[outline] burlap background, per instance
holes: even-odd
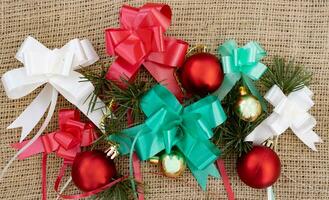
[[[277,55],[296,59],[314,73],[314,83],[311,87],[315,94],[314,98],[316,103],[311,113],[319,120],[315,130],[325,140],[323,144],[317,146],[319,152],[312,152],[291,133],[284,134],[279,140],[278,153],[282,162],[282,175],[275,185],[275,191],[278,199],[329,199],[329,149],[328,144],[329,116],[329,3],[325,0],[258,0],[248,1],[244,0],[198,1],[171,0],[165,2],[171,5],[173,12],[173,22],[167,34],[183,39],[192,44],[202,43],[208,45],[214,53],[217,45],[230,38],[234,38],[241,44],[251,40],[258,40],[268,52],[270,57]],[[65,0],[61,1],[49,0],[40,1],[6,0],[1,0],[1,38],[0,75],[21,65],[14,57],[18,47],[27,35],[32,35],[50,48],[60,47],[73,38],[89,38],[99,54],[103,63],[112,61],[105,53],[103,31],[107,27],[118,27],[118,10],[125,1],[97,0]],[[185,172],[184,182],[171,180],[146,173],[144,177],[147,188],[147,199],[226,199],[226,194],[221,180],[211,179],[208,185],[208,193],[202,192],[189,172]],[[16,161],[0,184],[0,199],[41,199],[41,165],[41,155],[21,161]],[[1,87],[0,100],[0,126],[1,170],[15,152],[8,144],[18,141],[20,130],[6,130],[7,126],[14,120],[35,97],[36,93],[18,100],[9,100]],[[226,164],[237,199],[266,199],[266,191],[252,189],[241,183],[238,178],[235,171],[235,158],[226,160]],[[61,160],[51,155],[48,164],[48,191],[49,199],[54,199],[53,185]],[[127,172],[127,160],[121,159],[118,167],[121,172]],[[57,108],[72,107],[61,96]],[[52,122],[47,130],[51,131],[57,129],[57,116],[54,116]],[[156,171],[157,168],[148,164],[143,164],[143,172]],[[137,6],[141,6],[144,2],[135,2],[128,3]],[[89,69],[97,70],[97,64]]]

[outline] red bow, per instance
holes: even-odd
[[[39,137],[36,141],[23,152],[19,155],[19,159],[24,159],[31,156],[39,153],[43,153],[42,166],[42,191],[43,195],[42,199],[46,200],[46,166],[47,154],[52,152],[56,152],[57,156],[64,159],[64,163],[62,168],[66,168],[66,164],[72,164],[75,157],[77,153],[81,151],[81,147],[88,146],[97,139],[97,135],[95,131],[94,126],[90,123],[84,123],[80,121],[80,114],[78,110],[68,109],[63,109],[59,111],[59,130]],[[29,141],[28,140],[21,143],[12,144],[13,147],[18,150],[24,147]]]
[[[107,73],[107,79],[117,82],[122,85],[122,78],[128,78],[128,80],[132,80],[142,64],[156,80],[166,86],[171,92],[175,94],[177,98],[181,99],[183,95],[174,74],[175,68],[181,66],[184,61],[185,56],[188,46],[186,42],[172,38],[166,37],[164,34],[170,24],[171,18],[171,10],[169,6],[164,4],[160,4],[148,3],[140,8],[136,8],[128,6],[122,6],[120,13],[120,28],[110,28],[105,30],[106,50],[109,55],[117,55],[118,57],[111,66]]]
[[[71,109],[63,109],[59,111],[59,130],[42,136],[37,139],[32,145],[21,154],[19,155],[19,159],[23,159],[39,153],[47,153],[56,152],[57,156],[61,157],[66,161],[72,162],[74,159],[77,153],[81,151],[81,147],[90,145],[97,137],[97,135],[92,124],[90,123],[84,123],[80,121],[80,115],[79,111]],[[21,143],[16,143],[12,145],[17,150],[21,149],[28,141],[28,140]]]

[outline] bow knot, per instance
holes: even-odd
[[[218,172],[212,163],[218,158],[220,153],[219,149],[209,140],[213,135],[212,128],[214,128],[226,120],[226,116],[219,102],[215,96],[208,96],[184,108],[175,97],[174,95],[161,85],[157,85],[142,97],[141,103],[141,109],[147,117],[145,123],[125,130],[121,133],[109,136],[109,139],[119,144],[119,150],[121,154],[125,154],[129,153],[130,149],[134,148],[141,160],[146,160],[164,150],[169,154],[174,145],[183,153],[187,160],[189,167],[203,189],[205,189],[208,175],[218,177]],[[132,148],[133,140],[136,140],[136,146]]]
[[[245,139],[247,141],[252,141],[256,143],[261,143],[267,139],[271,137],[280,135],[290,127],[297,136],[300,139],[309,147],[313,150],[316,150],[315,143],[322,142],[321,138],[312,130],[316,124],[316,121],[314,117],[308,113],[309,109],[314,105],[314,103],[311,98],[313,94],[309,88],[305,87],[299,90],[293,92],[286,96],[284,94],[278,86],[274,85],[265,95],[265,99],[269,102],[275,107],[272,114],[266,119],[249,134]]]
[[[6,72],[2,77],[2,81],[6,92],[9,97],[15,99],[23,97],[42,85],[46,84],[39,94],[25,110],[8,128],[13,128],[22,127],[20,142],[22,142],[40,120],[49,107],[52,112],[49,112],[45,124],[49,123],[50,118],[53,113],[56,104],[58,93],[62,94],[65,98],[81,110],[92,121],[98,125],[103,114],[101,110],[97,110],[92,112],[88,112],[88,102],[92,99],[87,97],[93,92],[94,88],[90,82],[86,81],[82,82],[80,78],[84,76],[74,70],[90,65],[99,59],[90,42],[86,40],[73,39],[61,48],[50,50],[34,38],[29,36],[24,40],[15,57],[25,66]],[[97,108],[105,106],[100,100]]]
[[[157,81],[167,86],[178,98],[182,98],[182,93],[174,76],[174,68],[182,65],[188,46],[186,42],[167,37],[164,34],[170,24],[171,18],[171,10],[168,5],[160,4],[155,4],[149,3],[140,8],[136,8],[128,6],[122,6],[120,13],[120,29],[109,28],[105,30],[106,48],[108,55],[117,55],[118,57],[108,70],[107,77],[108,79],[116,81],[119,85],[125,85],[121,78],[127,78],[128,80],[132,80],[142,64]]]
[[[68,76],[70,73],[72,69],[72,64],[73,58],[74,56],[72,52],[62,52],[58,49],[53,49],[55,50],[50,50],[47,52],[39,52],[35,51],[35,52],[32,51],[27,53],[24,57],[24,64],[26,71],[27,76],[41,75],[51,76],[55,75]]]
[[[266,54],[265,50],[256,42],[252,41],[248,43],[242,47],[238,47],[237,43],[233,40],[228,40],[222,45],[218,48],[218,51],[221,56],[223,70],[225,74],[223,82],[220,88],[213,93],[221,100],[225,98],[228,93],[241,78],[253,95],[257,97],[261,104],[264,110],[266,110],[266,105],[262,97],[253,83],[252,80],[258,80],[264,73],[268,68],[262,63],[260,61]]]
[[[23,159],[38,153],[47,153],[56,152],[56,155],[64,159],[64,160],[72,162],[74,159],[77,153],[81,151],[81,147],[88,146],[97,139],[97,135],[95,129],[91,123],[84,123],[80,121],[80,113],[76,110],[68,109],[64,109],[59,111],[59,130],[51,133],[49,133],[40,137],[19,156],[20,159]],[[21,149],[29,141],[23,141],[25,142],[13,144],[12,146],[17,149]]]
[[[219,47],[219,52],[222,57],[224,73],[242,73],[248,76],[254,80],[258,80],[261,76],[267,69],[265,65],[259,62],[267,53],[261,48],[259,44],[253,41],[249,42],[244,46],[239,48],[234,40],[230,40],[225,42],[222,46]]]

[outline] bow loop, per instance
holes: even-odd
[[[143,6],[140,9],[139,15],[142,17],[136,17],[136,24],[140,27],[160,27],[164,29],[165,30],[170,26],[172,11],[171,13],[171,9],[168,5],[155,3],[148,3]]]
[[[65,53],[60,52],[58,49],[54,49],[54,50],[46,52],[40,51],[31,51],[24,53],[24,65],[26,72],[27,76],[44,75],[49,76],[53,75],[57,75],[68,76],[72,70],[73,54],[69,52]]]
[[[172,93],[167,90],[167,89],[160,85],[155,85],[152,90],[149,90],[148,95],[145,95],[141,100],[141,108],[145,115],[148,117],[156,112],[158,112],[161,108],[165,108],[173,112],[180,113],[182,112],[183,108],[182,106]]]
[[[64,130],[65,129],[64,125],[65,126],[68,120],[80,121],[80,112],[78,110],[72,109],[61,109],[59,112],[58,116],[59,116],[58,118],[60,130]]]
[[[89,123],[86,123],[85,127],[82,133],[81,140],[81,146],[83,147],[88,146],[94,142],[92,141],[94,141],[98,138],[97,133],[93,124],[88,122]]]
[[[70,133],[71,132],[57,132],[54,136],[54,138],[58,144],[66,150],[70,149],[78,145],[80,142],[79,134],[74,134],[74,132]]]
[[[45,153],[50,153],[58,149],[59,148],[59,144],[56,142],[54,138],[54,134],[49,134],[47,135],[46,135],[42,137],[41,138],[42,145]]]

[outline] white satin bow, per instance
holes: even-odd
[[[275,107],[272,114],[253,130],[245,139],[245,141],[251,141],[257,144],[260,144],[270,137],[277,136],[281,134],[290,127],[297,137],[309,147],[313,150],[316,151],[315,143],[322,142],[321,138],[312,130],[316,124],[316,119],[307,112],[314,104],[312,100],[313,92],[306,87],[294,92],[292,92],[286,97],[278,86],[274,85],[265,95],[265,99]]]
[[[20,98],[30,93],[41,85],[46,84],[39,94],[32,102],[8,128],[13,128],[22,127],[20,142],[22,142],[40,120],[49,107],[49,113],[54,110],[57,100],[58,92],[85,114],[97,127],[103,115],[102,108],[88,113],[88,103],[91,98],[87,99],[94,89],[93,85],[89,81],[81,82],[83,75],[73,70],[90,65],[100,59],[88,40],[73,39],[60,49],[49,49],[32,37],[29,36],[25,39],[15,57],[25,66],[23,67],[6,72],[2,77],[2,81],[6,92],[9,98],[16,99]],[[102,101],[98,100],[98,108],[105,107]]]

